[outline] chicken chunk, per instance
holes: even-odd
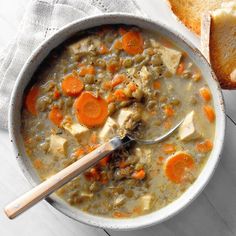
[[[124,127],[125,123],[130,119],[132,118],[133,111],[130,109],[121,109],[117,118],[117,122],[120,127]]]
[[[75,43],[69,46],[69,51],[70,49],[72,53],[76,55],[80,55],[82,56],[88,54],[88,52],[92,50],[96,50],[100,47],[101,43],[99,39],[92,37],[87,37],[83,39],[82,39]]]
[[[167,68],[172,74],[175,74],[177,68],[179,64],[182,54],[181,52],[176,50],[164,47],[162,47],[158,50],[161,52],[161,58],[164,64]]]
[[[81,125],[77,123],[73,123],[75,124],[67,124],[63,125],[63,128],[66,130],[72,135],[79,141],[83,140],[81,139],[84,138],[82,139],[87,139],[87,135],[89,134],[89,130],[88,128]]]
[[[67,141],[66,139],[61,137],[58,135],[51,135],[50,137],[50,141],[49,152],[54,156],[58,157],[62,157],[66,155],[66,147]]]
[[[185,141],[189,141],[200,137],[201,136],[201,132],[200,129],[197,124],[197,119],[195,117],[196,115],[194,111],[193,111],[188,114],[187,115],[184,120],[182,124],[179,129],[179,133],[178,133],[180,140]]]
[[[108,140],[109,139],[115,135],[116,133],[116,129],[118,128],[118,124],[111,118],[109,116],[104,126],[100,132],[99,134],[99,138],[104,141]]]
[[[152,149],[148,147],[143,147],[142,149],[138,147],[137,146],[134,150],[134,155],[139,158],[139,162],[143,164],[151,164]]]
[[[141,202],[141,204],[143,211],[147,211],[151,209],[154,198],[151,194],[147,194],[145,195],[140,198]]]
[[[151,77],[151,73],[148,71],[146,66],[144,66],[141,68],[140,75],[142,86],[143,87],[145,87],[148,83]]]

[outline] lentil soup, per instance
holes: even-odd
[[[22,123],[21,130],[27,155],[30,159],[40,178],[44,180],[79,159],[116,135],[123,137],[128,131],[140,138],[151,138],[162,135],[178,123],[181,119],[185,118],[180,128],[162,143],[150,145],[142,145],[135,143],[125,148],[119,150],[101,160],[98,164],[76,178],[57,191],[57,195],[71,205],[89,213],[106,217],[123,218],[134,217],[155,211],[167,205],[182,195],[197,178],[213,147],[215,127],[215,115],[211,92],[198,67],[194,64],[186,53],[169,40],[156,33],[147,31],[133,26],[119,25],[98,27],[79,33],[52,51],[33,76],[32,82],[25,91],[24,105],[22,109]]]

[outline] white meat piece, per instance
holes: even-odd
[[[196,121],[197,119],[195,117],[196,115],[194,111],[191,111],[185,118],[179,129],[179,133],[178,133],[180,140],[185,141],[189,141],[200,137],[200,131]]]
[[[80,194],[80,197],[85,198],[89,198],[90,199],[95,195],[92,193],[90,193],[82,191]]]
[[[101,43],[99,39],[95,38],[90,36],[79,40],[78,42],[74,43],[73,44],[69,46],[69,48],[71,51],[73,53],[77,55],[84,55],[88,53],[88,52],[92,50],[97,49],[100,47]]]
[[[61,137],[57,135],[51,135],[50,138],[49,152],[53,154],[54,156],[58,157],[62,157],[66,155],[66,147],[67,141],[66,139]]]
[[[99,138],[104,141],[109,139],[115,135],[116,133],[116,129],[118,128],[118,124],[110,117],[109,116],[105,124],[99,134]]]
[[[159,42],[152,38],[150,40],[151,46],[155,48],[159,48],[161,45]]]
[[[119,196],[115,198],[114,203],[115,206],[119,206],[123,204],[125,201],[126,197],[123,195],[117,195]]]
[[[130,119],[132,118],[133,111],[131,109],[127,109],[123,108],[125,109],[121,109],[119,113],[117,118],[117,122],[120,127],[124,127],[125,123]]]
[[[152,204],[153,200],[153,196],[151,194],[147,194],[145,195],[140,198],[141,202],[141,204],[143,211],[147,211],[151,209]]]
[[[63,125],[63,128],[66,130],[79,141],[80,140],[82,140],[82,138],[87,140],[88,137],[86,136],[89,134],[89,130],[88,128],[81,125],[77,123],[73,123],[75,124],[67,124]]]
[[[151,164],[152,149],[147,147],[143,147],[142,149],[138,147],[134,149],[134,155],[139,158],[139,162],[143,164]]]
[[[141,69],[140,73],[141,83],[142,81],[142,86],[145,87],[148,83],[150,79],[151,75],[152,74],[148,71],[146,66],[143,66]]]
[[[161,52],[161,58],[164,64],[167,68],[172,74],[175,74],[177,68],[179,64],[182,54],[181,52],[174,49],[166,48],[167,47],[162,47],[158,50]]]

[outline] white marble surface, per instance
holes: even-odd
[[[0,130],[0,231],[0,236],[7,236],[19,235],[26,236],[30,235],[39,236],[58,236],[86,235],[139,236],[143,235],[152,236],[156,235],[167,236],[196,236],[200,235],[207,236],[228,236],[236,235],[236,147],[235,143],[236,137],[236,91],[224,91],[224,96],[226,104],[227,117],[227,124],[225,145],[220,163],[213,177],[201,195],[188,207],[181,213],[169,220],[161,224],[146,229],[129,232],[105,231],[84,225],[74,221],[63,215],[44,202],[40,203],[21,216],[13,221],[8,220],[3,213],[2,209],[5,204],[27,190],[29,186],[26,180],[23,176],[14,158],[7,132]],[[0,26],[1,30],[0,41],[0,51],[14,37],[23,14],[26,4],[30,0],[23,0],[19,1],[15,0],[0,0]],[[138,3],[148,16],[154,19],[165,23],[183,34],[196,45],[199,46],[199,40],[172,17],[164,1],[148,0],[150,1],[137,0]]]

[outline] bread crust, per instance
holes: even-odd
[[[211,1],[203,0],[165,0],[168,2],[168,6],[169,6],[174,15],[176,15],[179,20],[188,28],[193,32],[198,35],[202,34],[201,33],[201,21],[202,15],[206,12],[217,9],[221,6],[221,3],[226,2],[233,1],[231,0],[209,0]]]
[[[234,64],[234,66],[231,65],[228,71],[227,73],[225,69],[223,63],[221,59],[221,54],[222,54],[219,49],[220,45],[220,43],[224,43],[222,41],[220,42],[216,41],[216,38],[214,37],[215,31],[213,23],[213,19],[211,14],[209,11],[208,13],[204,15],[202,19],[201,30],[201,49],[203,54],[209,62],[211,65],[221,86],[222,89],[226,89],[231,90],[236,89],[236,79],[235,81],[231,79],[232,77],[232,71],[234,71],[236,67],[236,63],[233,62],[234,61],[236,61],[234,58],[228,59],[231,63],[226,63],[228,64],[232,64],[232,61]],[[223,34],[221,38],[224,38]],[[227,46],[230,48],[230,45]]]

